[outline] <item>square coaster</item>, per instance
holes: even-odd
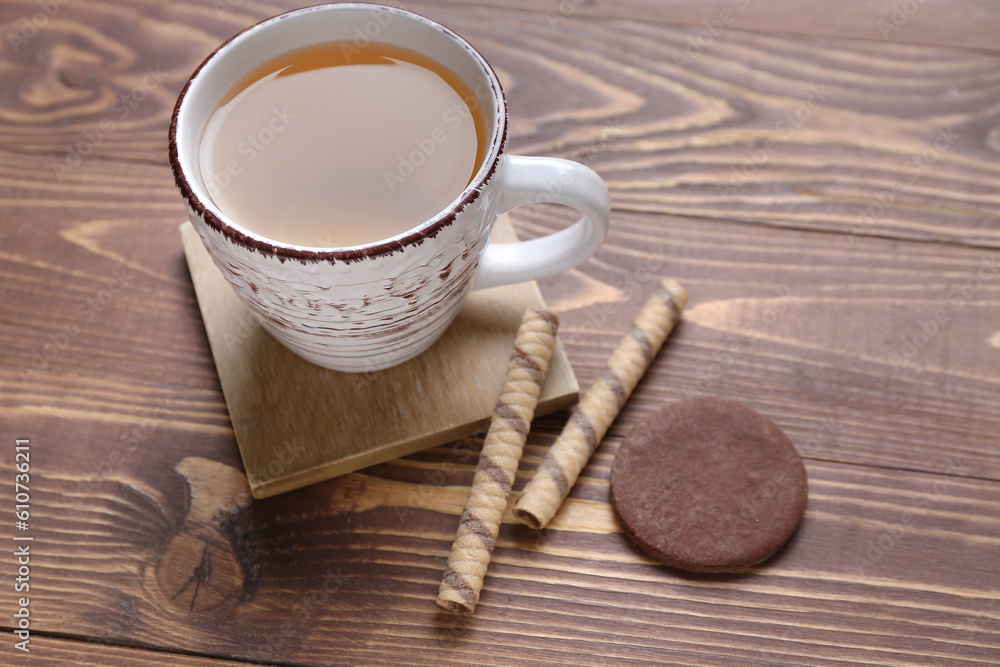
[[[528,307],[545,305],[535,281],[472,292],[444,336],[419,357],[396,367],[372,373],[342,373],[321,368],[294,355],[264,330],[215,266],[191,224],[187,221],[180,228],[185,254],[252,493],[257,498],[267,497],[464,437],[487,425],[499,392],[522,315]],[[577,401],[580,388],[561,344],[557,341],[536,416],[568,407]],[[508,217],[502,215],[494,227],[493,242],[510,242],[518,240]]]

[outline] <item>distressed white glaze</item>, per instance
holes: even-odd
[[[196,71],[181,94],[170,127],[170,162],[190,217],[216,265],[270,332],[287,347],[311,362],[339,371],[372,371],[401,363],[424,351],[446,330],[471,287],[482,288],[552,275],[577,264],[593,254],[606,237],[610,204],[606,187],[597,175],[578,163],[552,158],[506,156],[506,107],[498,79],[483,58],[456,34],[422,17],[394,8],[360,4],[316,6],[283,14],[247,29],[220,47]],[[291,245],[257,235],[227,217],[212,204],[195,158],[204,124],[229,85],[257,63],[294,48],[317,42],[352,40],[362,49],[370,40],[399,44],[422,52],[453,69],[475,91],[492,132],[486,159],[467,189],[443,212],[406,233],[374,243],[346,248],[311,248]],[[521,204],[544,201],[565,203],[585,213],[580,222],[555,234],[523,243],[488,247],[490,229],[498,214]]]
[[[391,255],[367,257],[358,261],[330,260],[322,262],[293,259],[262,253],[229,239],[204,222],[203,216],[189,206],[189,215],[215,263],[242,298],[261,318],[261,324],[287,347],[309,361],[336,370],[362,372],[392,366],[419,354],[437,339],[455,317],[471,285],[477,257],[487,243],[491,221],[498,214],[496,197],[478,196],[457,215],[455,221],[419,245],[406,245]],[[486,191],[496,188],[491,179]]]

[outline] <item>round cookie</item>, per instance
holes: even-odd
[[[802,461],[791,442],[771,420],[739,403],[713,398],[698,398],[678,402],[656,411],[632,429],[618,451],[611,472],[611,500],[627,536],[646,553],[665,564],[694,572],[724,572],[757,564],[775,553],[794,533],[804,513],[807,497],[807,477]]]

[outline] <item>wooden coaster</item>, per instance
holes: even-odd
[[[487,424],[504,376],[519,323],[526,307],[545,305],[534,281],[471,293],[456,320],[437,343],[419,357],[396,367],[373,373],[354,374],[331,371],[305,361],[282,346],[262,328],[216,268],[190,222],[180,226],[187,261],[252,493],[257,498],[264,498],[467,436]],[[557,341],[536,416],[568,407],[578,399],[579,386],[561,344]],[[503,215],[494,226],[493,242],[509,242],[518,240],[508,217]]]

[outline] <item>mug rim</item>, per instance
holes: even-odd
[[[340,3],[316,5],[295,9],[264,19],[241,30],[215,48],[198,66],[185,83],[174,106],[168,136],[168,157],[176,185],[188,206],[208,225],[233,242],[281,259],[351,262],[395,253],[437,235],[440,230],[454,223],[458,214],[481,195],[487,183],[497,171],[506,146],[508,117],[506,101],[499,79],[493,69],[481,54],[463,38],[442,24],[412,11],[374,3]],[[287,19],[290,15],[322,11],[339,11],[364,9],[398,14],[425,24],[463,47],[481,67],[490,85],[492,101],[497,105],[497,118],[493,125],[488,151],[481,165],[469,183],[449,205],[433,216],[394,236],[363,244],[339,247],[315,247],[282,242],[256,233],[220,216],[197,195],[189,182],[186,167],[181,164],[177,139],[178,120],[190,88],[204,68],[237,40],[248,39],[251,33],[264,29],[269,24]]]

